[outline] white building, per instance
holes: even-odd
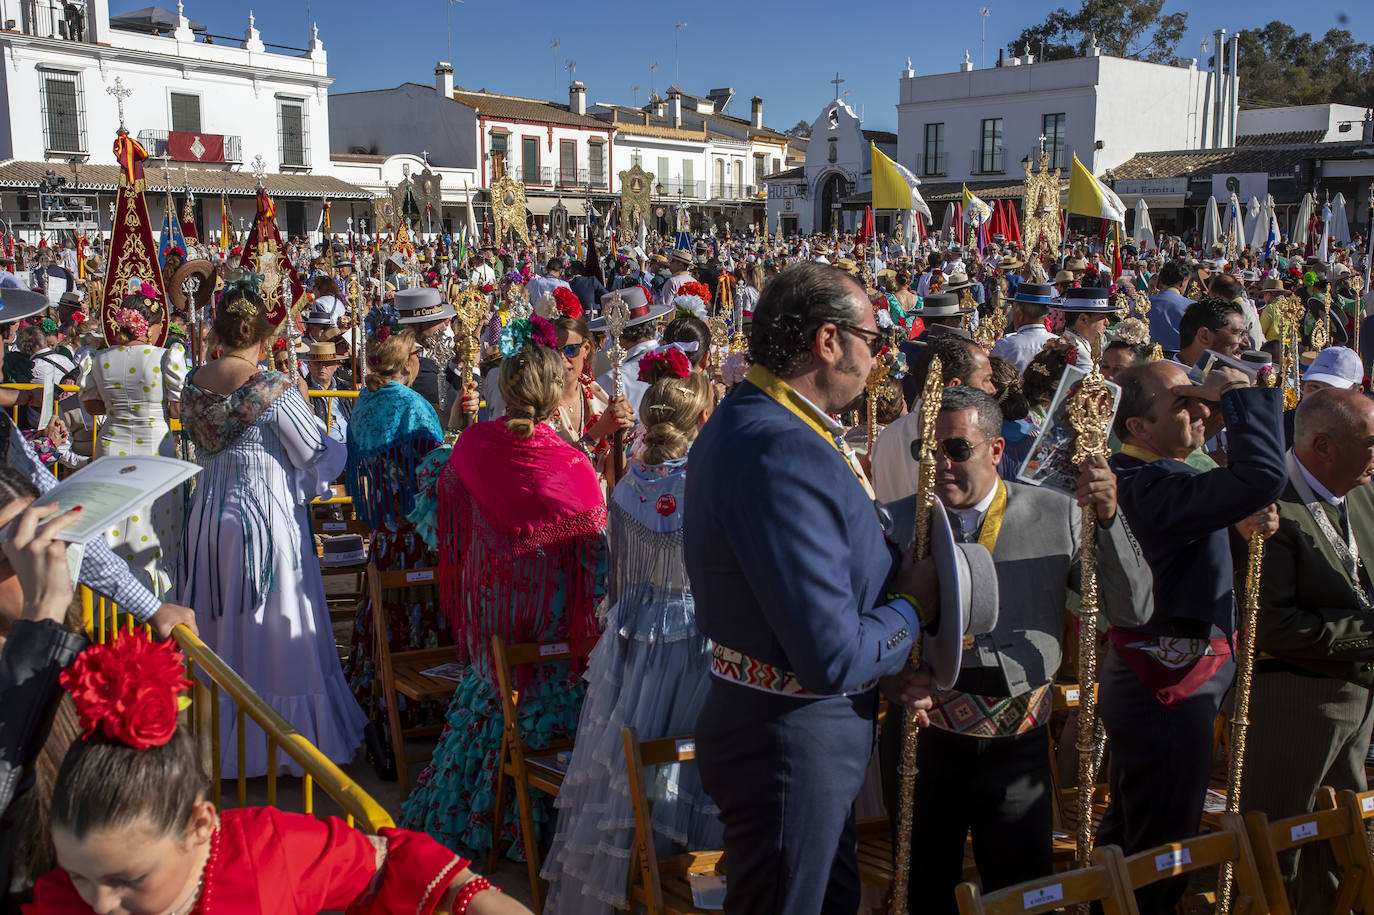
[[[901,76],[898,110],[899,161],[924,178],[961,182],[1023,179],[1022,160],[1037,156],[1043,142],[1053,167],[1067,168],[1074,155],[1096,176],[1148,149],[1197,149],[1229,145],[1234,136],[1238,80],[1188,66],[1169,66],[1102,55],[1095,45],[1086,57],[1039,62],[1031,55],[1001,59],[996,66],[978,69],[966,58],[957,72],[918,77],[909,64]]]
[[[829,235],[838,227],[843,233],[855,230],[865,205],[871,200],[872,184],[870,143],[887,155],[896,158],[899,138],[890,132],[864,130],[858,116],[846,102],[837,98],[825,106],[813,123],[803,165],[770,174],[765,179],[767,190],[767,214],[769,233],[775,232],[780,224],[786,234],[818,232]],[[885,233],[890,213],[876,214],[875,230]]]
[[[1359,140],[1366,113],[1365,107],[1337,104],[1314,105],[1245,109],[1239,112],[1237,127],[1237,145],[1275,145],[1281,143],[1327,143]]]
[[[462,222],[469,199],[477,206],[477,192],[482,188],[476,110],[453,99],[452,65],[442,61],[436,66],[434,86],[407,82],[396,88],[331,94],[329,98],[331,165],[335,176],[380,196],[408,180],[434,179],[438,184],[441,203],[431,222],[421,221],[424,229],[451,232]],[[360,217],[372,222],[372,215],[354,207],[355,227]]]
[[[269,51],[250,15],[242,37],[212,36],[178,10],[173,23],[160,24],[130,16],[110,18],[108,0],[86,0],[69,20],[61,0],[0,0],[0,66],[5,76],[0,91],[0,207],[18,235],[38,234],[40,183],[49,169],[67,183],[63,193],[82,199],[87,217],[107,231],[118,173],[112,147],[119,124],[119,105],[109,92],[118,82],[128,93],[123,104],[125,126],[154,157],[166,156],[173,190],[189,187],[197,196],[197,221],[202,235],[220,226],[220,194],[230,197],[234,221],[249,220],[254,212],[252,162],[260,155],[268,171],[264,184],[276,199],[282,232],[299,236],[315,229],[324,199],[363,197],[367,194],[330,176],[327,56],[318,35],[296,52]],[[163,169],[151,159],[147,167],[152,221],[161,224]]]

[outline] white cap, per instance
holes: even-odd
[[[1302,380],[1321,382],[1339,389],[1350,389],[1361,384],[1364,375],[1361,359],[1355,351],[1347,347],[1333,346],[1320,351],[1303,374]]]

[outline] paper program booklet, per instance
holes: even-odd
[[[200,465],[168,457],[140,456],[106,456],[94,460],[33,502],[34,506],[58,505],[63,512],[81,505],[82,513],[78,520],[55,535],[54,539],[72,543],[85,543],[127,518],[140,506],[147,504],[200,472]],[[9,532],[6,528],[2,538],[7,538]]]
[[[1076,435],[1069,421],[1067,404],[1077,392],[1088,373],[1077,366],[1067,365],[1046,416],[1046,420],[1017,474],[1017,479],[1022,482],[1052,488],[1073,496],[1076,490],[1078,468],[1072,459]],[[1121,388],[1111,382],[1105,382],[1112,398],[1111,412],[1106,422],[1110,430],[1120,401]]]

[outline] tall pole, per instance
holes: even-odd
[[[987,19],[990,14],[990,7],[982,7],[979,11],[981,19],[980,44],[980,67],[986,68],[985,40],[986,26]]]
[[[679,44],[678,40],[681,30],[685,28],[688,23],[681,21],[675,24],[674,29],[674,34],[675,84],[680,87],[679,55],[678,50]]]

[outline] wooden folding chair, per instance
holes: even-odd
[[[1133,892],[1165,879],[1232,862],[1233,884],[1231,911],[1237,915],[1257,915],[1268,911],[1264,890],[1244,822],[1238,814],[1224,813],[1219,817],[1223,828],[1185,841],[1169,843],[1137,853],[1124,859],[1129,891]],[[1200,895],[1197,901],[1216,905],[1215,891]]]
[[[1053,857],[1056,867],[1064,868],[1073,867],[1077,852],[1075,833],[1077,818],[1078,789],[1076,785],[1065,786],[1060,776],[1059,759],[1060,742],[1051,738],[1049,748],[1052,797]],[[1057,715],[1079,707],[1081,690],[1077,683],[1054,683],[1052,687],[1053,713]],[[1094,823],[1099,822],[1108,804],[1108,786],[1100,780],[1105,773],[1099,772],[1099,783],[1094,787],[1093,806]]]
[[[961,883],[955,890],[960,915],[1028,915],[1056,910],[1079,904],[1099,902],[1105,915],[1139,915],[1134,898],[1127,889],[1125,867],[1120,848],[1113,846],[1102,846],[1094,850],[1093,863],[1089,867],[1062,872],[1019,884],[985,895],[971,882]]]
[[[569,739],[553,740],[547,748],[534,749],[525,744],[519,732],[518,715],[519,698],[511,672],[516,667],[570,660],[573,655],[570,642],[527,643],[507,644],[498,636],[493,636],[493,657],[502,706],[503,724],[495,799],[492,846],[489,854],[488,872],[495,872],[499,853],[497,839],[504,817],[506,780],[513,780],[519,812],[522,844],[528,866],[533,909],[540,912],[544,889],[539,877],[540,851],[535,830],[530,789],[534,787],[556,798],[561,789],[566,767],[558,763],[558,753],[572,750],[573,741]]]
[[[351,621],[357,613],[357,604],[365,594],[364,578],[368,565],[368,557],[359,562],[343,565],[321,565],[322,578],[327,579],[347,576],[352,579],[351,589],[344,591],[327,591],[327,601],[331,622]],[[350,504],[334,504],[330,505],[313,505],[309,508],[312,534],[325,538],[348,534],[356,534],[362,537],[365,547],[369,544],[372,531],[364,522],[354,517],[354,507]],[[341,519],[332,517],[331,509],[341,509],[347,517]],[[324,558],[323,544],[317,541],[316,552],[320,559]]]
[[[454,680],[427,676],[424,670],[457,660],[457,649],[453,646],[392,652],[388,639],[389,625],[383,594],[435,588],[438,570],[434,567],[380,572],[374,563],[367,563],[366,574],[372,607],[372,621],[375,646],[374,664],[376,684],[387,710],[390,736],[397,771],[399,796],[403,803],[409,793],[406,762],[421,762],[429,757],[428,752],[407,757],[404,743],[407,738],[437,735],[442,731],[442,724],[402,729],[397,697],[402,696],[413,702],[448,701],[458,687]]]
[[[861,883],[878,889],[885,893],[889,892],[893,877],[893,864],[892,825],[888,816],[859,820],[856,824],[858,866]]]
[[[695,745],[692,736],[667,737],[641,742],[634,727],[624,727],[622,734],[635,826],[626,897],[632,902],[644,906],[649,915],[704,915],[694,904],[690,883],[690,874],[720,874],[723,852],[719,850],[691,851],[661,859],[656,855],[652,822],[652,804],[647,794],[644,770],[646,766],[656,766],[695,759]]]
[[[1374,790],[1358,793],[1351,790],[1344,790],[1338,793],[1329,787],[1321,787],[1317,793],[1316,802],[1317,810],[1327,810],[1337,808],[1346,810],[1362,826],[1344,842],[1332,844],[1333,855],[1339,868],[1343,870],[1358,868],[1369,874],[1374,874],[1374,855],[1371,851],[1371,839],[1370,830],[1374,816]]]
[[[1339,868],[1338,884],[1331,913],[1348,913],[1357,902],[1366,913],[1374,912],[1374,881],[1365,867],[1352,861],[1345,853],[1352,839],[1364,840],[1364,824],[1355,811],[1338,805],[1334,808],[1289,817],[1271,822],[1262,812],[1252,811],[1244,817],[1269,910],[1274,915],[1293,915],[1281,874],[1278,855],[1286,851],[1323,841],[1329,843],[1336,858],[1345,857],[1347,863]]]

